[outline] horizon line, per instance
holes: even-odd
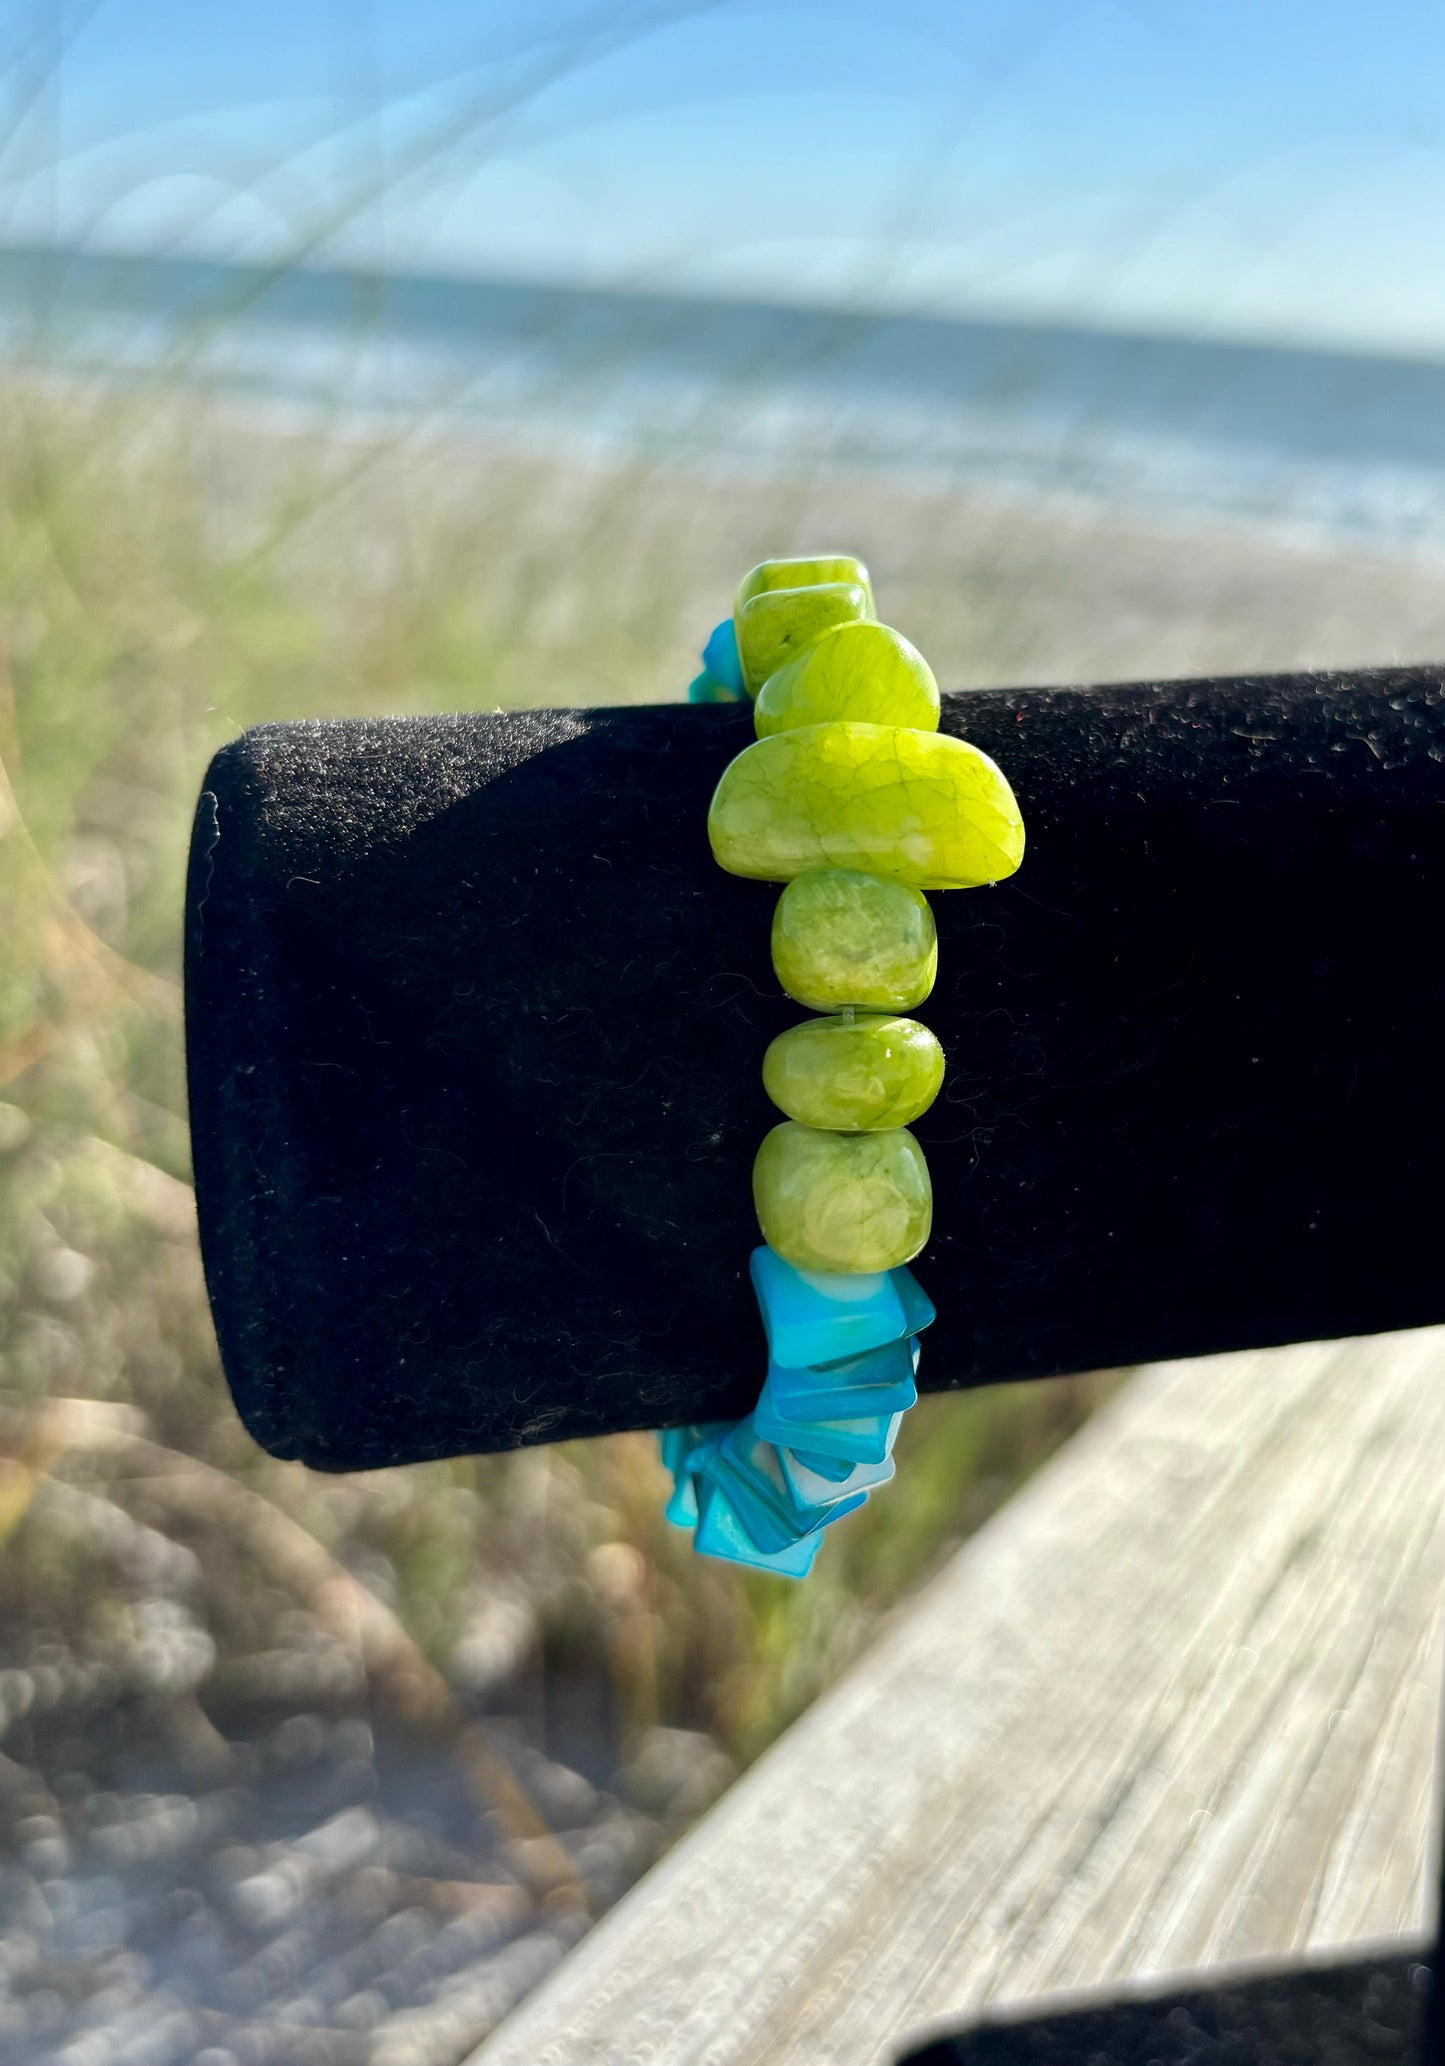
[[[68,265],[97,271],[107,266],[175,274],[207,270],[250,280],[262,289],[294,278],[339,285],[543,295],[696,312],[714,311],[811,321],[1018,335],[1022,338],[1092,340],[1179,350],[1435,369],[1445,368],[1445,354],[1376,345],[1355,347],[1310,339],[1098,323],[1063,313],[1051,316],[986,309],[967,311],[925,306],[796,299],[652,285],[617,279],[562,278],[552,274],[400,269],[340,256],[264,259],[207,252],[24,240],[0,240],[0,267],[17,263]]]

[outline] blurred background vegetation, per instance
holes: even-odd
[[[970,432],[947,467],[917,457],[954,420],[937,400],[984,332],[919,322],[927,366],[860,392],[868,424],[914,407],[894,456],[849,425],[814,460],[808,440],[844,410],[839,372],[878,342],[870,319],[844,307],[785,365],[752,334],[678,390],[584,311],[554,392],[522,422],[439,407],[403,349],[381,408],[329,389],[326,357],[298,408],[272,333],[269,383],[214,363],[246,329],[257,277],[234,269],[157,337],[134,294],[109,368],[31,260],[84,245],[96,194],[60,206],[62,76],[79,29],[44,7],[7,22],[10,170],[0,189],[0,937],[0,2065],[454,2066],[673,1837],[859,1652],[891,1609],[1104,1398],[1118,1376],[923,1400],[899,1439],[899,1484],[832,1536],[811,1583],[797,1588],[700,1559],[660,1520],[664,1478],[646,1436],[331,1479],[264,1457],[239,1428],[215,1357],[195,1244],[182,1076],[179,911],[191,809],[210,752],[258,720],[676,698],[743,568],[775,552],[845,548],[869,559],[884,613],[928,653],[945,687],[1197,674],[1438,656],[1445,648],[1440,465],[1430,407],[1401,418],[1390,361],[1280,355],[1162,358],[1145,464],[1128,346],[1071,332],[1053,390],[1022,341],[988,332],[989,374],[954,398]],[[647,10],[605,10],[498,71],[483,128],[544,97],[556,52],[625,54]],[[379,145],[348,210],[324,195],[265,261],[283,282],[414,176]],[[736,274],[733,291],[841,285],[801,264],[837,227],[798,172],[781,270]],[[1227,375],[1267,426],[1291,395],[1314,394],[1287,456],[1217,432]],[[160,213],[122,219],[113,239],[174,249],[177,224],[216,224],[171,174]],[[900,223],[927,221],[926,193],[906,163],[874,226],[898,278]],[[91,152],[104,178],[121,146],[164,157],[155,109]],[[376,247],[352,280],[357,326],[385,302]],[[644,150],[635,169],[661,220],[676,203]],[[728,199],[716,126],[702,125],[713,202]],[[289,161],[276,145],[272,173],[227,174],[249,206]],[[266,124],[238,98],[221,126],[231,139]],[[358,73],[350,89],[373,115],[385,96]],[[772,129],[746,132],[772,179]],[[1012,459],[989,440],[1013,409]],[[536,248],[553,264],[563,207]],[[331,105],[316,134],[351,134]]]

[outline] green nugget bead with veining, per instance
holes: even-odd
[[[755,596],[770,590],[798,588],[837,583],[857,583],[867,594],[869,616],[873,611],[871,581],[866,564],[852,555],[815,556],[780,558],[765,561],[753,567],[740,583],[735,595],[735,610],[739,611]]]
[[[755,703],[755,726],[760,738],[793,728],[831,720],[855,720],[925,730],[938,729],[940,699],[934,675],[920,653],[894,629],[874,622],[853,622],[835,627],[766,680]]]
[[[766,1094],[789,1118],[814,1128],[847,1132],[905,1127],[930,1107],[941,1088],[945,1066],[943,1051],[932,1031],[913,1019],[869,1014],[850,1018],[817,1018],[795,1026],[774,1039],[765,1053],[762,1074]]]
[[[882,1272],[909,1261],[926,1244],[931,1226],[931,1184],[922,1150],[907,1129],[851,1133],[829,1132],[788,1121],[770,1130],[759,1149],[753,1172],[754,1203],[765,1241],[779,1256],[800,1270],[845,1273]]]
[[[1024,852],[1024,827],[1012,790],[996,764],[969,743],[937,733],[865,723],[827,722],[776,733],[743,750],[725,770],[709,808],[708,829],[714,858],[728,872],[769,881],[788,881],[809,869],[829,865],[889,876],[922,889],[970,888],[999,880],[1015,872]]]
[[[827,632],[842,623],[865,620],[872,614],[868,590],[854,581],[764,591],[743,604],[736,613],[736,631],[745,684],[750,695],[755,696],[769,676]]]
[[[920,891],[885,877],[857,870],[822,868],[803,873],[786,887],[775,908],[771,940],[773,967],[785,992],[798,1002],[821,1012],[851,1007],[884,1012],[910,1011],[931,993],[937,970],[937,935],[932,911]]]

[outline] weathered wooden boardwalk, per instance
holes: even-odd
[[[1432,1909],[1430,1820],[1445,1611],[1445,1328],[1147,1368],[902,1611],[886,1635],[604,1922],[474,2058],[484,2066],[872,2066],[927,2029],[1005,2000],[1257,1955],[1424,1934]]]

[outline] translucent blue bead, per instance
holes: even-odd
[[[660,1431],[658,1438],[662,1461],[665,1467],[676,1475],[683,1466],[687,1453],[696,1443],[696,1430],[686,1426]]]
[[[774,1450],[755,1436],[750,1417],[737,1424],[701,1461],[700,1470],[704,1482],[716,1484],[724,1491],[736,1515],[756,1547],[771,1554],[784,1549],[800,1535],[809,1531],[807,1525],[795,1525],[785,1481]]]
[[[824,1499],[796,1500],[778,1448],[758,1435],[751,1415],[738,1424],[719,1446],[714,1459],[715,1469],[739,1516],[762,1548],[778,1546],[754,1525],[754,1512],[765,1508],[768,1520],[789,1537],[825,1526],[863,1503],[867,1490],[835,1489]]]
[[[733,692],[734,697],[741,699],[746,691],[734,620],[731,615],[718,624],[708,638],[701,655],[705,670],[715,681]]]
[[[903,1415],[901,1411],[893,1414],[800,1423],[780,1417],[772,1408],[771,1387],[766,1384],[752,1418],[758,1433],[775,1445],[795,1447],[810,1458],[831,1457],[854,1463],[878,1463],[890,1455]]]
[[[752,1252],[750,1268],[772,1360],[785,1367],[802,1367],[853,1357],[901,1338],[909,1331],[903,1300],[892,1279],[899,1273],[829,1274],[799,1271],[765,1245]]]
[[[699,1511],[695,1478],[691,1474],[681,1473],[676,1480],[673,1491],[666,1504],[664,1511],[667,1521],[678,1528],[690,1529],[696,1525]]]
[[[803,1578],[809,1574],[822,1538],[821,1531],[797,1537],[787,1550],[769,1553],[757,1548],[722,1488],[714,1482],[705,1482],[701,1490],[700,1503],[701,1511],[694,1544],[697,1552],[791,1578]]]
[[[780,1518],[755,1484],[745,1476],[723,1467],[709,1477],[724,1493],[748,1536],[758,1549],[770,1555],[785,1551],[811,1530],[791,1526],[786,1519]]]
[[[793,1524],[782,1490],[781,1470],[778,1466],[776,1488],[761,1475],[740,1462],[728,1443],[723,1443],[710,1459],[705,1475],[706,1481],[717,1483],[726,1494],[735,1513],[757,1547],[772,1554],[785,1549],[799,1536],[810,1531]]]
[[[936,1309],[907,1266],[900,1266],[890,1273],[904,1309],[908,1334],[916,1337],[936,1320]],[[915,1368],[918,1359],[915,1351]]]
[[[882,1273],[823,1273],[799,1270],[764,1245],[752,1253],[750,1269],[773,1362],[792,1369],[849,1360],[928,1327],[936,1316],[935,1308],[906,1266]]]
[[[793,1369],[770,1362],[768,1380],[773,1408],[782,1418],[795,1422],[892,1414],[910,1408],[916,1401],[917,1344],[906,1338],[845,1362]]]
[[[889,1482],[895,1474],[895,1464],[890,1456],[875,1464],[855,1464],[841,1481],[834,1474],[838,1466],[836,1460],[824,1459],[827,1469],[817,1471],[795,1451],[781,1446],[776,1453],[795,1506],[800,1509],[827,1508],[856,1496],[860,1498],[874,1487]]]
[[[684,1431],[692,1438],[684,1455],[682,1468],[694,1475],[705,1466],[706,1460],[737,1423],[731,1422],[719,1422],[692,1427]]]
[[[699,1516],[695,1479],[698,1462],[718,1440],[727,1433],[732,1423],[724,1423],[696,1424],[660,1431],[658,1438],[663,1464],[673,1474],[674,1488],[665,1508],[666,1518],[674,1525],[685,1528],[694,1526]]]
[[[784,1445],[779,1445],[780,1459],[787,1455],[793,1456],[806,1468],[829,1483],[841,1485],[858,1466],[851,1460],[821,1456],[816,1453],[799,1450],[787,1450]]]

